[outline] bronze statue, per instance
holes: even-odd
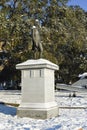
[[[43,57],[42,56],[43,48],[41,41],[39,30],[39,21],[37,20],[36,19],[35,23],[36,21],[35,26],[32,27],[32,41],[33,45],[32,43],[32,49],[34,52],[34,56],[35,60],[37,57],[36,53],[37,54],[38,51],[39,53],[39,58]]]

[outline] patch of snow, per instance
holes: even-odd
[[[24,118],[17,117],[16,113],[18,108],[7,105],[1,104],[0,105],[0,130],[77,130],[81,128],[84,130],[87,130],[87,109],[70,109],[59,108],[59,115],[60,116],[49,119],[44,120],[38,119],[33,119],[24,117]],[[87,95],[83,93],[77,93],[77,97],[73,98],[73,97],[70,98],[68,97],[69,93],[67,92],[56,92],[55,94],[56,100],[58,104],[59,107],[72,106],[85,106],[87,108]],[[12,102],[13,99],[13,103],[16,102],[20,102],[21,98],[21,93],[19,92],[8,91],[8,92],[3,91],[1,92],[0,90],[0,101],[3,102],[6,100],[6,102]],[[7,101],[6,99],[7,96]]]

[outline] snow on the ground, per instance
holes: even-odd
[[[84,129],[82,130],[87,130],[87,97],[86,93],[77,93],[77,97],[73,98],[72,97],[70,98],[68,97],[69,93],[67,92],[56,92],[55,94],[55,98],[57,102],[59,107],[67,107],[67,106],[71,107],[75,106],[80,107],[86,107],[83,109],[71,109],[59,108],[59,115],[60,116],[49,119],[43,120],[39,119],[25,118],[27,117],[21,118],[17,117],[16,113],[17,109],[16,107],[8,106],[9,105],[0,104],[0,130],[78,130],[80,128]],[[20,91],[0,91],[0,102],[16,103],[20,103],[21,99],[21,95]]]
[[[74,107],[87,107],[87,93],[80,93],[82,92],[76,93],[76,97],[75,98],[73,97],[70,98],[69,95],[70,93],[68,92],[61,91],[57,91],[55,94],[55,97],[59,107],[69,107],[67,106]],[[73,94],[72,92],[71,95],[73,95]]]
[[[21,98],[21,91],[17,90],[1,90],[0,93],[0,102],[11,103],[13,103],[20,104]]]

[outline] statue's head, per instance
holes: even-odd
[[[37,23],[39,23],[39,20],[37,19],[34,21]]]
[[[35,22],[35,26],[40,27],[40,23],[38,19],[36,19]]]

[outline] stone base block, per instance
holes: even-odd
[[[19,107],[17,111],[17,115],[20,117],[28,117],[38,119],[46,119],[58,116],[58,107],[57,106],[55,107],[44,110],[45,109],[37,109],[23,108]]]

